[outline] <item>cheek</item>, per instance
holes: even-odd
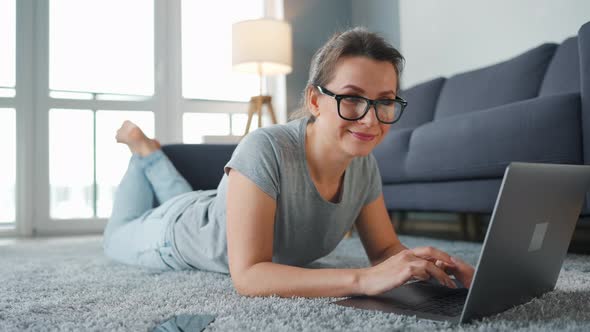
[[[377,143],[378,144],[380,144],[384,139],[388,132],[389,132],[391,125],[387,124],[380,124],[381,134]]]

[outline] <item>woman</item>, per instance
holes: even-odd
[[[393,123],[399,119],[405,103],[397,94],[403,58],[399,52],[377,35],[362,28],[355,28],[333,36],[313,57],[302,110],[293,121],[256,130],[243,139],[224,168],[224,174],[217,190],[193,191],[162,152],[158,142],[147,138],[138,127],[127,121],[117,133],[117,140],[128,145],[133,153],[128,170],[119,187],[111,218],[105,231],[104,246],[107,255],[120,262],[164,270],[193,268],[230,274],[236,290],[242,295],[317,296],[346,296],[356,294],[375,295],[401,285],[412,279],[424,280],[434,278],[444,285],[456,287],[449,273],[467,287],[471,284],[474,269],[462,261],[432,247],[408,249],[399,241],[391,224],[381,191],[381,179],[375,159],[370,153],[381,142]],[[302,266],[331,252],[354,222],[372,266],[360,269],[309,269]],[[152,210],[154,195],[161,205]]]

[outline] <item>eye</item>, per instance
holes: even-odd
[[[385,106],[392,106],[396,103],[395,100],[391,99],[381,99],[383,100],[378,100],[379,103]]]
[[[341,102],[347,105],[357,105],[361,103],[365,103],[365,100],[359,97],[344,97]]]

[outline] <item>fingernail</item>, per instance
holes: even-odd
[[[459,263],[457,259],[455,257],[451,256],[450,258],[452,262],[458,264]]]

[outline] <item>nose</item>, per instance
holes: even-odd
[[[371,104],[367,113],[364,117],[358,120],[358,122],[364,124],[368,127],[374,126],[379,124],[379,120],[377,118],[377,114],[376,105],[372,105]]]

